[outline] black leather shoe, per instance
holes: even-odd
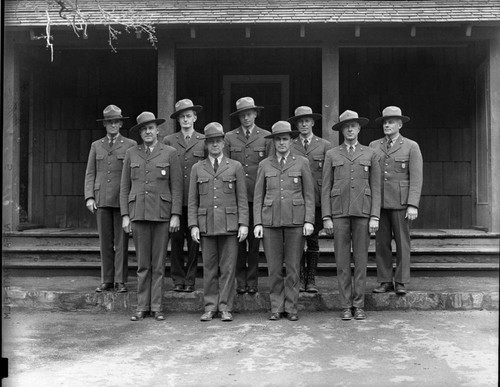
[[[405,295],[407,292],[405,288],[404,284],[400,283],[396,283],[395,293],[399,295]]]
[[[95,291],[97,292],[110,291],[114,289],[114,287],[113,283],[103,283],[98,287],[97,287]]]
[[[374,289],[373,288],[373,293],[383,293],[391,291],[394,291],[394,287],[393,283],[389,282],[384,282],[378,287]]]
[[[289,321],[298,321],[299,319],[298,314],[294,313],[289,313],[287,317]]]
[[[275,321],[280,320],[281,316],[279,312],[275,312],[277,313],[272,313],[269,318],[269,320]]]
[[[354,308],[355,310],[354,315],[354,319],[359,320],[361,320],[366,319],[366,315],[363,309],[361,308]]]
[[[314,283],[308,283],[306,287],[306,292],[311,293],[318,293],[319,290],[318,289]]]
[[[195,289],[193,285],[185,285],[184,290],[184,292],[194,292]]]
[[[347,321],[347,320],[351,320],[353,316],[352,314],[352,310],[349,308],[344,308],[341,315],[341,319]]]
[[[248,289],[248,294],[256,294],[258,290],[257,289],[256,287],[251,287],[249,288]]]
[[[178,284],[174,286],[173,291],[180,292],[184,292],[184,285],[180,284]]]
[[[144,317],[146,317],[149,312],[143,311],[138,311],[132,316],[131,316],[130,320],[133,321],[139,321],[144,319]]]
[[[117,283],[116,282],[115,287],[116,292],[121,293],[125,293],[129,291],[124,283]]]
[[[156,321],[161,321],[165,320],[165,317],[163,312],[159,311],[155,312],[153,312],[153,316]]]
[[[216,316],[217,312],[215,311],[207,311],[201,316],[200,321],[210,321]]]
[[[247,289],[246,291],[246,288],[238,288],[236,289],[237,293],[238,294],[242,294],[246,293]]]

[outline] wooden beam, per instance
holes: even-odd
[[[500,232],[500,194],[499,196],[500,188],[500,132],[498,129],[500,126],[500,73],[498,70],[500,67],[500,32],[490,42],[489,69],[490,83],[489,87],[490,91],[490,125],[488,129],[490,133],[491,144],[490,148],[491,156],[491,209],[492,223],[491,232]]]
[[[338,145],[339,137],[337,132],[333,132],[331,128],[338,118],[339,114],[339,48],[332,43],[324,42],[322,49],[322,83],[323,87],[322,92],[322,137],[330,141],[334,146]]]
[[[174,109],[176,89],[175,52],[175,45],[172,41],[168,41],[158,46],[158,117],[166,119],[166,123],[160,126],[160,136],[162,139],[164,135],[175,133],[176,121],[169,118]]]

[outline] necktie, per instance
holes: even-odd
[[[348,152],[351,156],[354,152],[354,147],[355,146],[351,145],[349,146],[348,147]]]
[[[145,149],[146,155],[148,155],[149,156],[151,152],[151,151],[148,145],[147,147],[146,145]]]
[[[282,157],[280,161],[281,170],[282,169],[283,169],[285,165],[285,157]]]
[[[188,134],[185,138],[185,142],[188,143],[189,143],[190,139],[190,137]]]
[[[245,136],[247,140],[249,139],[250,135],[250,131],[248,130],[245,131]]]
[[[393,142],[391,139],[388,139],[387,144],[387,150],[390,150],[392,148]]]
[[[219,166],[219,163],[217,157],[214,161],[213,167],[215,172],[216,172]]]
[[[308,141],[306,138],[304,141],[304,147],[306,151],[308,148]]]
[[[115,137],[111,137],[111,139],[109,141],[109,147],[112,147],[114,143],[115,139]]]

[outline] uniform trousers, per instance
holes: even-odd
[[[405,218],[406,214],[406,210],[397,210],[381,209],[379,224],[379,229],[376,235],[376,254],[377,274],[378,282],[393,282],[393,271],[392,248],[391,244],[393,236],[396,244],[396,268],[394,276],[395,281],[404,284],[410,282],[410,228],[408,219]]]
[[[201,236],[201,241],[203,264],[203,282],[205,311],[232,311],[235,289],[235,272],[238,247],[237,235],[221,235],[219,236]],[[220,285],[218,274],[220,266]]]
[[[306,237],[307,251],[310,252],[319,252],[319,233],[323,227],[323,223],[321,211],[321,207],[315,207],[315,220],[314,229],[312,234]]]
[[[260,239],[255,238],[253,232],[249,232],[247,238],[243,242],[239,243],[238,250],[238,255],[236,271],[237,288],[243,288],[250,287],[257,288],[258,284],[258,271],[259,255]],[[249,202],[249,230],[253,230],[254,226],[253,213],[253,202]],[[248,244],[248,250],[246,249]]]
[[[102,283],[123,283],[127,282],[128,276],[128,244],[129,236],[123,231],[122,224],[122,217],[120,212],[120,208],[108,207],[99,207],[96,212],[96,216],[100,247],[101,265],[101,275]]]
[[[282,312],[296,314],[299,295],[300,265],[300,260],[304,249],[305,239],[303,236],[303,227],[263,227],[263,243],[268,265],[271,307],[271,313]],[[286,275],[283,272],[283,264],[285,265]]]
[[[341,217],[343,218],[333,218],[335,260],[336,260],[340,300],[342,308],[350,308],[352,307],[363,308],[364,304],[367,266],[369,241],[370,241],[369,231],[368,227],[369,219],[362,217]],[[354,268],[354,278],[352,278],[351,271],[351,241],[352,245]]]
[[[187,205],[182,208],[182,215],[180,219],[180,229],[177,231],[171,234],[171,277],[174,285],[185,285],[194,286],[196,277],[198,258],[199,244],[192,239],[188,225]],[[184,240],[187,240],[187,245],[188,251],[186,264],[184,261]]]
[[[138,284],[137,291],[137,311],[148,311],[157,312],[162,310],[163,281],[165,269],[165,258],[167,254],[167,248],[169,237],[169,222],[141,221],[133,221],[132,226],[134,242],[136,248],[137,262],[138,262],[137,277]]]

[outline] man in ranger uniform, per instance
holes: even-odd
[[[315,225],[313,233],[306,238],[307,250],[303,255],[301,260],[300,277],[301,278],[299,291],[303,292],[316,293],[318,292],[315,282],[315,278],[319,255],[319,232],[323,227],[321,212],[321,196],[322,174],[326,152],[331,149],[331,145],[329,141],[318,137],[313,134],[313,127],[316,120],[321,119],[321,114],[313,113],[311,108],[307,106],[299,106],[295,111],[295,115],[287,120],[299,130],[300,136],[292,141],[292,148],[294,153],[304,156],[309,160],[309,164],[314,181],[315,199],[316,210],[315,211]]]
[[[184,185],[183,190],[184,194],[180,230],[171,235],[171,277],[174,284],[174,291],[181,292],[193,292],[195,287],[195,283],[197,268],[199,245],[191,237],[188,225],[188,212],[187,208],[188,204],[189,182],[192,166],[199,161],[205,159],[205,150],[204,135],[195,131],[194,124],[197,119],[197,114],[202,110],[202,106],[198,105],[194,105],[192,101],[188,99],[182,99],[175,104],[175,112],[169,117],[178,121],[181,129],[179,132],[167,136],[163,139],[163,143],[172,146],[177,150],[184,179]],[[188,252],[187,263],[184,262],[184,240],[187,241]]]
[[[273,148],[271,141],[265,138],[271,133],[255,125],[255,120],[259,113],[264,107],[255,105],[253,98],[249,97],[243,97],[236,101],[236,111],[230,114],[233,116],[237,116],[241,124],[241,126],[227,133],[225,139],[224,154],[231,159],[239,161],[243,166],[246,178],[247,193],[250,217],[249,228],[253,230],[253,212],[254,190],[258,165],[263,160],[268,156]],[[236,270],[237,290],[238,295],[247,292],[254,295],[258,290],[258,272],[259,250],[260,240],[255,238],[251,231],[246,241],[242,241],[239,245],[238,258]],[[248,252],[247,249],[247,240],[248,242]]]
[[[87,165],[85,179],[85,196],[86,206],[91,212],[96,214],[97,225],[100,245],[101,265],[101,285],[97,287],[96,292],[108,291],[114,289],[118,292],[127,292],[126,284],[128,275],[128,235],[123,232],[120,210],[119,194],[121,173],[126,150],[138,144],[133,140],[122,136],[119,131],[123,124],[123,120],[129,117],[123,117],[120,108],[114,105],[108,105],[103,112],[103,118],[96,121],[102,121],[106,131],[105,137],[92,143]]]

